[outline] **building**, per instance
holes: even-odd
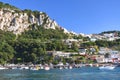
[[[104,55],[96,55],[96,59],[97,63],[102,63],[106,62]]]
[[[53,54],[53,56],[57,56],[61,57],[70,58],[71,54],[77,54],[79,53],[68,52],[56,51],[54,51]]]
[[[82,55],[86,55],[87,49],[83,48],[79,48],[79,54]]]

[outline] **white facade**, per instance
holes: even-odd
[[[53,52],[53,55],[56,56],[69,58],[71,54],[78,54],[78,53],[66,52],[58,51]]]
[[[86,54],[86,50],[88,49],[80,48],[79,51],[80,56],[81,55],[85,55]]]

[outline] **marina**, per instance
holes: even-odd
[[[44,65],[40,64],[32,65],[34,64],[29,65],[21,64],[22,65],[18,64],[8,64],[4,65],[0,65],[0,70],[7,70],[5,69],[11,70],[9,69],[15,70],[13,69],[22,70],[46,70],[47,71],[51,69],[61,69],[59,70],[64,69],[72,69],[76,68],[89,67],[96,67],[100,69],[104,69],[111,70],[118,66],[119,65],[109,64],[69,64],[65,65],[63,64],[59,64],[55,65],[51,64],[50,65],[46,64]]]

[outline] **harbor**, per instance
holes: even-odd
[[[18,69],[14,69],[0,70],[0,80],[17,80],[15,79],[20,80],[114,80],[112,79],[117,80],[119,80],[120,78],[119,73],[120,75],[120,68],[118,67],[117,67],[113,70],[99,70],[98,67],[83,67],[79,68],[66,69],[62,69],[54,68],[56,69],[51,69],[47,71],[43,69],[41,70],[28,70],[24,69],[22,70]]]
[[[118,65],[110,64],[69,64],[65,65],[61,63],[61,64],[54,65],[52,64],[48,65],[48,64],[43,65],[41,64],[32,65],[34,64],[29,65],[21,64],[22,65],[18,64],[12,64],[0,65],[0,70],[10,69],[15,70],[13,69],[24,70],[44,70],[57,69],[72,69],[76,68],[89,67],[95,67],[108,66],[113,66],[118,67]]]

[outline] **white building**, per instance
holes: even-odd
[[[70,58],[70,55],[73,54],[77,54],[79,53],[68,52],[56,51],[54,51],[53,54],[53,56],[57,56],[62,57]]]
[[[79,54],[81,55],[85,55],[87,50],[88,49],[83,48],[79,48]]]

